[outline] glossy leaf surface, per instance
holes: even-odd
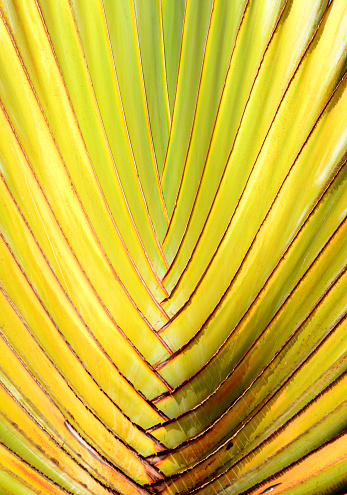
[[[347,274],[347,0],[26,0],[0,0],[0,493],[15,495],[49,494],[100,495],[276,494],[307,495],[345,493],[347,486]]]

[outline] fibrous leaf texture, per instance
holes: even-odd
[[[0,0],[0,495],[97,495],[280,494],[297,495],[344,494],[347,482],[347,0],[8,0]]]

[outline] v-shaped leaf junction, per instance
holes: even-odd
[[[343,493],[347,485],[347,282],[346,271],[347,249],[347,0],[0,0],[0,493],[18,495],[47,494],[105,495],[244,494],[286,493],[292,495]]]

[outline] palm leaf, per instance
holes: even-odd
[[[313,494],[342,493],[347,486],[346,210],[347,206],[347,5],[346,0],[172,0],[26,0],[0,0],[0,494],[212,494]]]

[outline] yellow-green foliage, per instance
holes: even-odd
[[[347,278],[346,271],[347,249],[347,0],[40,0],[0,0],[0,495],[66,494],[85,495],[273,494],[304,495],[342,493],[347,484]]]

